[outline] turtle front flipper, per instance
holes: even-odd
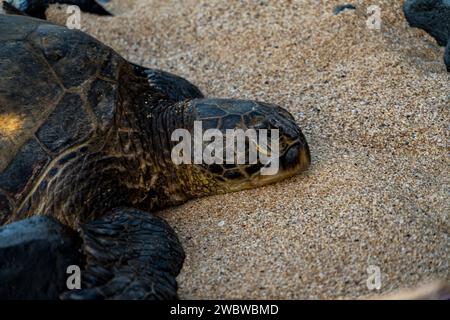
[[[200,91],[198,87],[181,77],[158,69],[147,68],[131,63],[137,76],[146,78],[148,81],[150,86],[160,91],[172,101],[175,102],[180,102],[185,100],[200,99],[204,97],[203,93]]]
[[[177,288],[176,277],[180,271],[184,260],[184,253],[180,243],[174,231],[164,220],[148,213],[133,209],[123,208],[114,210],[109,214],[96,221],[81,226],[80,232],[84,242],[84,250],[87,257],[87,264],[82,276],[82,289],[65,292],[61,295],[61,299],[177,299]]]

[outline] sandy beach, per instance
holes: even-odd
[[[82,14],[82,29],[112,47],[132,62],[169,71],[182,76],[194,83],[208,96],[254,99],[278,104],[292,113],[308,140],[312,155],[312,165],[308,171],[284,182],[258,189],[196,200],[160,213],[177,231],[186,252],[186,262],[178,278],[180,298],[247,299],[354,298],[386,293],[436,279],[449,279],[449,160],[448,156],[450,89],[450,78],[442,59],[444,49],[423,31],[408,27],[398,0],[352,1],[357,8],[333,15],[333,7],[344,2],[309,0],[299,1],[117,0],[107,5],[115,17],[100,17]],[[368,266],[378,266],[381,272],[381,289],[370,291],[366,284]],[[366,24],[369,5],[378,5],[381,11],[381,29],[371,29]]]

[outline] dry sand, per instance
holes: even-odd
[[[116,0],[109,6],[117,15],[111,19],[82,15],[83,28],[134,62],[176,73],[194,82],[209,96],[256,99],[276,103],[288,109],[300,124],[309,142],[312,153],[312,166],[308,172],[278,184],[254,190],[196,200],[161,213],[177,231],[187,255],[183,270],[178,278],[180,298],[352,298],[388,292],[434,279],[449,279],[449,165],[447,143],[449,136],[450,79],[442,59],[444,49],[437,46],[433,39],[422,31],[408,27],[401,11],[401,1],[353,1],[359,10],[348,10],[334,17],[332,10],[340,1],[278,1]],[[380,266],[382,276],[381,291],[369,291],[366,285],[368,265]],[[381,6],[381,30],[371,30],[366,25],[366,8],[373,4]]]

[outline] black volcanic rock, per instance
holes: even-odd
[[[430,34],[437,42],[441,46],[447,46],[444,58],[447,68],[450,72],[450,61],[448,44],[450,37],[450,0],[406,0],[403,6],[403,10],[406,18],[410,26],[420,28]]]
[[[345,10],[349,9],[350,10],[354,10],[357,8],[352,4],[340,4],[342,5],[337,5],[333,10],[334,15],[336,15],[340,13]]]
[[[435,38],[439,45],[445,46],[450,36],[450,0],[406,0],[403,6],[403,10],[406,18],[411,26],[423,29],[428,33]]]
[[[60,293],[67,290],[66,284],[67,278],[66,270],[69,265],[75,265],[84,266],[84,257],[81,251],[82,240],[76,232],[53,218],[44,216],[36,216],[0,227],[0,299],[57,299]]]

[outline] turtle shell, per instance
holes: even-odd
[[[117,104],[117,85],[121,66],[128,64],[109,47],[80,31],[72,30],[40,20],[27,17],[0,15],[0,224],[6,221],[14,212],[26,196],[52,164],[70,150],[100,134],[112,126]]]

